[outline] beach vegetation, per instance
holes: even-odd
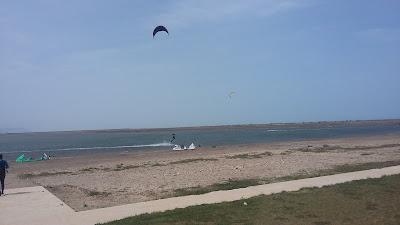
[[[79,170],[79,172],[92,172],[96,170],[98,170],[98,168],[92,167],[87,167],[89,168],[84,168]]]
[[[359,155],[364,156],[373,155],[375,153],[362,153]]]
[[[157,162],[157,163],[150,164],[151,167],[164,166],[171,165],[182,164],[198,162],[214,161],[218,161],[218,159],[214,158],[189,158],[191,159],[186,159],[175,161],[165,163],[161,163]]]
[[[118,164],[115,168],[112,168],[112,171],[120,171],[132,169],[143,167],[146,165],[125,165],[121,163],[122,164]]]
[[[27,179],[41,177],[51,176],[64,175],[73,174],[73,172],[67,171],[58,171],[54,172],[50,172],[32,173],[26,173],[20,174],[17,176],[21,179]]]
[[[253,159],[262,158],[266,156],[270,156],[274,155],[270,152],[267,151],[262,153],[249,154],[251,153],[239,154],[230,156],[226,156],[227,159]]]
[[[293,153],[294,152],[290,150],[286,150],[286,151],[281,152],[280,155],[288,155]]]
[[[187,159],[176,161],[174,161],[167,163],[167,165],[182,164],[195,162],[208,161],[218,161],[218,159],[214,158],[190,158],[192,159]]]
[[[152,167],[165,166],[167,165],[165,164],[160,163],[156,162],[158,163],[154,163],[150,165]]]
[[[372,169],[377,169],[387,167],[400,165],[400,160],[396,160],[397,161],[372,162],[356,164],[347,164],[336,166],[332,171],[332,173],[341,173],[358,171]]]
[[[262,180],[256,179],[251,179],[233,180],[231,179],[224,182],[202,187],[202,186],[193,187],[189,188],[176,189],[173,196],[175,197],[179,196],[192,195],[197,195],[206,193],[214,191],[225,190],[229,190],[241,188],[258,185],[262,184]]]
[[[104,192],[93,190],[86,190],[88,196],[107,196],[111,194],[108,192]]]
[[[314,146],[316,147],[311,146],[303,147],[292,149],[293,150],[303,152],[308,152],[319,153],[331,151],[336,150],[344,150],[348,151],[353,150],[368,150],[375,149],[388,148],[392,148],[400,146],[400,144],[386,144],[371,146],[359,146],[345,147],[337,145],[329,145],[325,144],[321,146]]]

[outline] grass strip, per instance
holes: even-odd
[[[181,225],[192,224],[196,225],[203,224],[212,225],[216,224],[220,225],[239,224],[275,224],[296,225],[300,224],[323,225],[343,224],[346,225],[365,225],[380,224],[395,225],[400,224],[400,175],[396,175],[375,179],[362,180],[320,188],[309,188],[294,192],[287,192],[266,196],[259,196],[244,200],[216,204],[195,206],[158,213],[148,214],[141,215],[107,223],[103,225]]]

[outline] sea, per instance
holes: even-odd
[[[400,133],[400,125],[396,124],[397,125],[349,127],[303,128],[268,129],[269,128],[247,126],[243,127],[197,128],[186,129],[146,130],[119,130],[52,132],[20,133],[16,133],[0,134],[0,153],[10,158],[23,154],[34,157],[44,153],[54,156],[61,156],[82,154],[105,153],[115,153],[144,150],[157,150],[164,151],[172,149],[173,144],[185,145],[187,146],[193,143],[198,146],[208,147],[245,144],[268,143],[290,141],[313,140],[331,138],[354,137],[358,136],[381,135],[393,133]],[[176,139],[171,143],[172,134],[175,134]]]

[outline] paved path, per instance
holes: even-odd
[[[263,194],[268,195],[285,191],[296,191],[302,188],[319,187],[357,180],[372,178],[377,178],[388,175],[400,174],[400,165],[391,167],[354,172],[297,180],[262,185],[226,191],[218,191],[200,195],[195,195],[171,198],[104,208],[78,212],[74,212],[71,208],[64,204],[53,195],[42,187],[24,188],[9,190],[7,195],[0,198],[0,225],[92,225],[96,223],[106,222],[145,213],[157,212],[196,205],[218,203],[222,202],[239,200],[244,198],[248,198]]]
[[[51,193],[41,186],[35,187],[21,188],[6,190],[6,196],[0,196],[0,225],[51,225],[69,225],[74,223],[71,219],[76,212]]]

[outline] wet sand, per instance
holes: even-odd
[[[387,135],[304,141],[246,145],[224,146],[213,148],[202,148],[192,151],[177,152],[171,151],[155,151],[123,152],[58,158],[48,161],[21,164],[11,163],[12,168],[6,179],[7,188],[22,187],[40,185],[45,187],[77,211],[152,200],[173,196],[177,189],[211,185],[229,180],[256,179],[264,179],[303,174],[313,174],[320,170],[331,169],[337,165],[392,161],[400,160],[400,133]]]

